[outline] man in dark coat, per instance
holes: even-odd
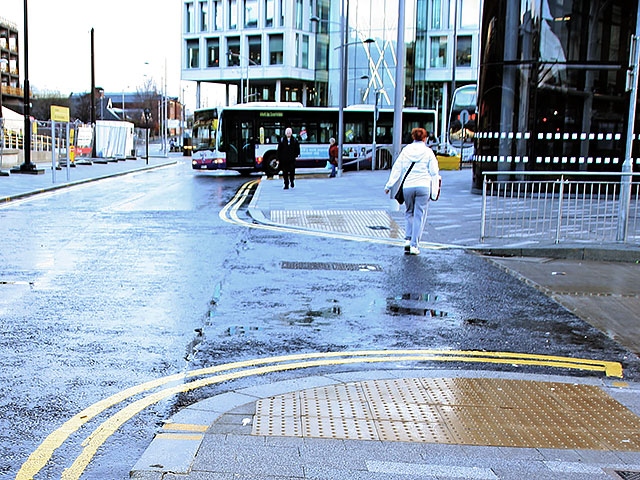
[[[294,189],[295,171],[295,165],[296,159],[300,154],[300,147],[299,143],[292,135],[292,129],[288,127],[285,131],[285,135],[278,145],[277,154],[284,181],[284,189],[288,189],[289,185]]]

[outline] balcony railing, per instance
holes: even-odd
[[[2,95],[4,96],[8,96],[23,97],[24,95],[24,91],[22,88],[18,87],[6,86],[2,86]]]

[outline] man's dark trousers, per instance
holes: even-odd
[[[284,184],[284,188],[289,188],[289,186],[294,187],[295,173],[295,163],[293,164],[283,164],[282,169]]]

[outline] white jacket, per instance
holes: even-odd
[[[393,165],[385,189],[396,191],[400,184],[405,173],[411,164],[415,163],[404,184],[405,187],[416,187],[418,186],[431,187],[431,180],[439,175],[439,167],[437,159],[432,150],[422,141],[416,141],[405,146]]]

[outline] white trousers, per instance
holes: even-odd
[[[406,205],[405,217],[406,223],[405,236],[405,240],[409,240],[411,246],[417,247],[423,232],[426,224],[428,204],[430,197],[430,187],[421,187],[404,187],[405,207]]]

